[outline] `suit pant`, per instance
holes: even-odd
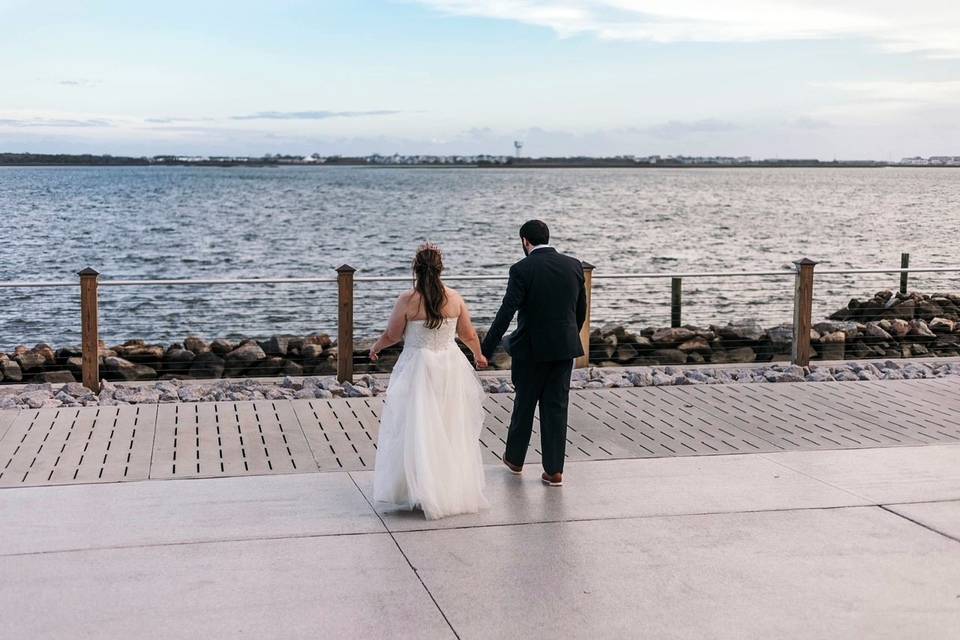
[[[520,465],[524,463],[532,432],[534,413],[539,404],[542,458],[544,470],[550,474],[563,472],[565,453],[569,392],[569,386],[574,360],[539,362],[515,358],[512,362],[511,378],[515,388],[515,399],[508,434],[505,457],[511,464]]]

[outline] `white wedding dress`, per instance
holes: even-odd
[[[485,483],[480,447],[478,440],[484,419],[483,392],[478,376],[455,341],[457,318],[447,318],[439,328],[427,329],[423,321],[409,321],[405,329],[403,350],[392,372],[381,418],[375,465],[374,499],[402,509],[421,508],[429,520],[462,513],[474,513],[489,505],[483,493]]]

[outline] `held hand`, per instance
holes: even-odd
[[[489,363],[487,359],[484,355],[480,354],[475,357],[476,367],[479,369],[486,369]]]
[[[369,358],[371,362],[377,362],[379,358],[379,353],[373,349],[371,348],[369,352]]]

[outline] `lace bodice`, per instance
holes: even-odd
[[[456,329],[458,318],[446,318],[441,326],[435,329],[430,329],[425,326],[425,322],[421,320],[408,321],[404,335],[404,348],[421,348],[436,351],[446,349],[455,344]]]

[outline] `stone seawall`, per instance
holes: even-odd
[[[210,341],[192,335],[177,343],[164,345],[132,340],[113,346],[100,343],[101,375],[107,381],[292,376],[330,376],[337,372],[338,347],[329,335],[317,333],[305,336],[276,335],[266,339],[234,341],[221,338]],[[829,360],[960,356],[960,295],[896,294],[883,290],[866,300],[855,299],[824,321],[815,323],[811,335],[816,360]],[[626,367],[777,362],[789,360],[792,343],[792,325],[784,324],[764,329],[752,321],[704,327],[644,328],[637,332],[616,324],[592,330],[590,340],[590,361],[592,365]],[[0,383],[66,383],[80,380],[82,360],[79,346],[54,347],[41,343],[31,348],[21,345],[9,353],[0,353]],[[368,361],[367,352],[373,341],[361,340],[354,345],[355,370],[359,373],[389,372],[400,352],[400,345],[384,351],[378,363]],[[499,349],[491,364],[496,370],[510,367],[509,355]]]

